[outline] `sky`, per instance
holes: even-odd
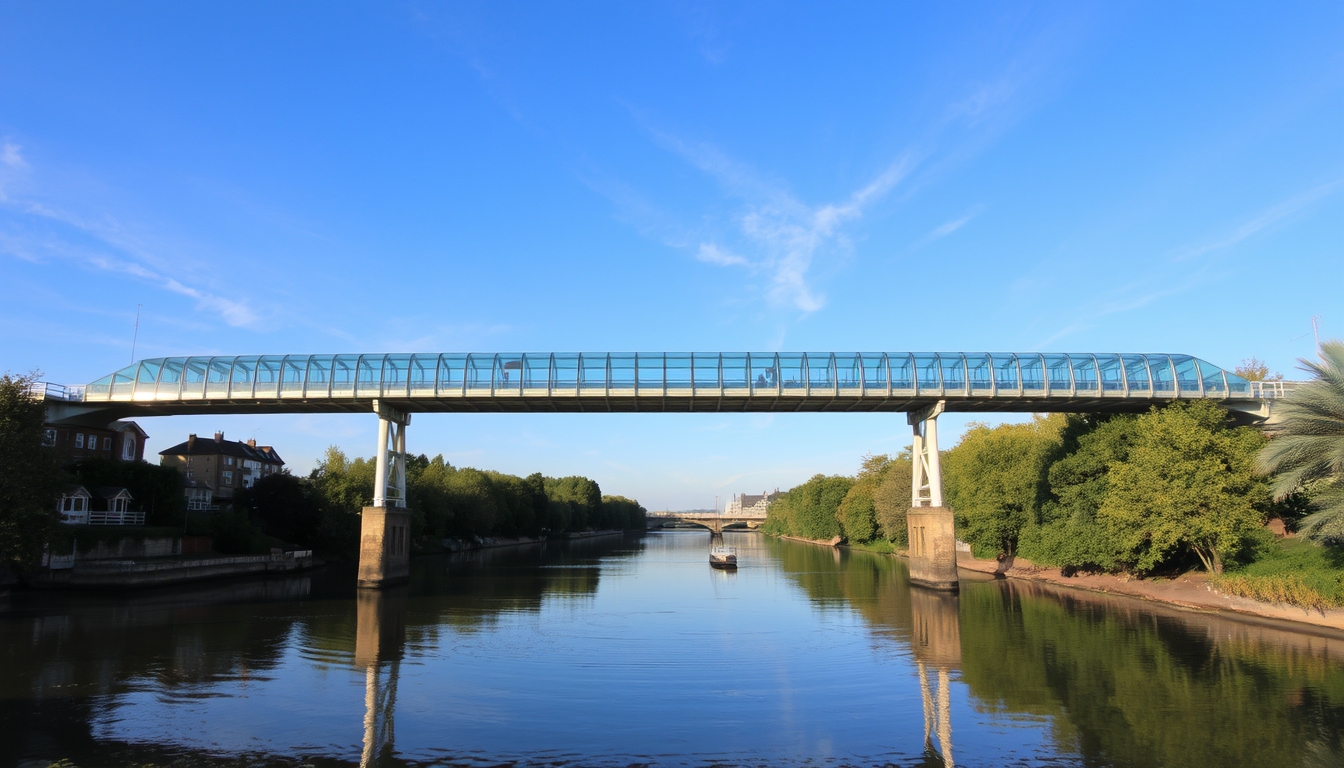
[[[919,3],[657,2],[109,3],[8,1],[0,5],[0,369],[65,384],[86,384],[138,359],[170,355],[510,351],[865,351],[1162,352],[1192,354],[1230,369],[1253,355],[1292,379],[1320,339],[1344,337],[1344,3]],[[721,507],[732,494],[791,487],[817,473],[854,474],[864,454],[895,453],[911,441],[903,414],[421,415],[408,428],[408,450],[471,466],[521,474],[584,475],[653,509]],[[374,454],[377,419],[373,415],[150,417],[147,457],[197,432],[273,444],[295,474],[307,474],[333,444],[352,456]],[[945,416],[941,434],[956,440],[972,417]]]

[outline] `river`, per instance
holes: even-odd
[[[120,595],[93,593],[14,593],[0,605],[0,766],[64,766],[624,765],[1309,766],[1344,766],[1344,641],[1316,635],[1014,580],[965,580],[959,597],[910,588],[902,560],[734,532],[724,537],[740,554],[736,573],[710,569],[708,534],[687,531],[611,537],[416,559],[408,587],[357,594],[353,569],[335,567],[281,579],[217,583]]]

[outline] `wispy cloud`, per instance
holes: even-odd
[[[0,145],[0,161],[11,168],[20,169],[28,167],[28,164],[22,155],[21,147],[6,139],[2,145]]]
[[[50,258],[78,264],[86,269],[121,274],[195,301],[198,310],[212,313],[232,327],[257,327],[261,318],[247,301],[228,298],[190,284],[185,277],[173,274],[172,264],[178,260],[177,255],[166,257],[156,253],[113,218],[87,219],[38,200],[0,196],[0,205],[33,222],[49,222],[21,234],[0,232],[0,252],[31,262],[40,262]],[[17,147],[7,141],[0,153],[0,159],[13,168],[17,162],[26,165]]]
[[[768,274],[767,296],[773,304],[811,313],[825,306],[825,298],[813,285],[809,274],[816,258],[840,249],[844,245],[843,226],[861,218],[865,210],[899,184],[915,164],[912,155],[903,156],[841,201],[809,206],[794,196],[783,182],[766,177],[708,143],[687,141],[653,130],[659,141],[703,172],[717,180],[730,195],[746,201],[746,208],[735,216],[737,249],[712,239],[698,243],[697,260],[722,267],[744,266]]]
[[[1318,186],[1294,196],[1263,211],[1240,225],[1222,237],[1188,249],[1176,256],[1180,260],[1188,260],[1215,251],[1232,247],[1304,210],[1317,201],[1332,194],[1344,185],[1343,179]]]
[[[932,230],[920,241],[921,245],[947,236],[957,231],[981,213],[984,209],[984,205],[977,205],[962,216],[944,223]]]

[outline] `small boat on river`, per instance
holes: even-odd
[[[735,548],[726,546],[716,546],[712,548],[710,555],[710,565],[715,568],[722,569],[737,569],[737,554]]]

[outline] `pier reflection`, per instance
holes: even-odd
[[[383,590],[365,589],[357,593],[357,627],[354,663],[365,670],[365,707],[363,749],[360,762],[361,768],[394,765],[395,735],[394,725],[397,687],[401,661],[406,639],[406,587],[397,587]]]
[[[941,757],[941,764],[949,768],[954,767],[950,702],[950,672],[960,667],[962,655],[958,594],[910,586],[910,594],[912,622],[911,649],[917,663],[924,718],[924,746],[927,759]],[[936,677],[936,692],[931,691],[930,670]],[[936,734],[939,748],[935,753],[932,738]]]

